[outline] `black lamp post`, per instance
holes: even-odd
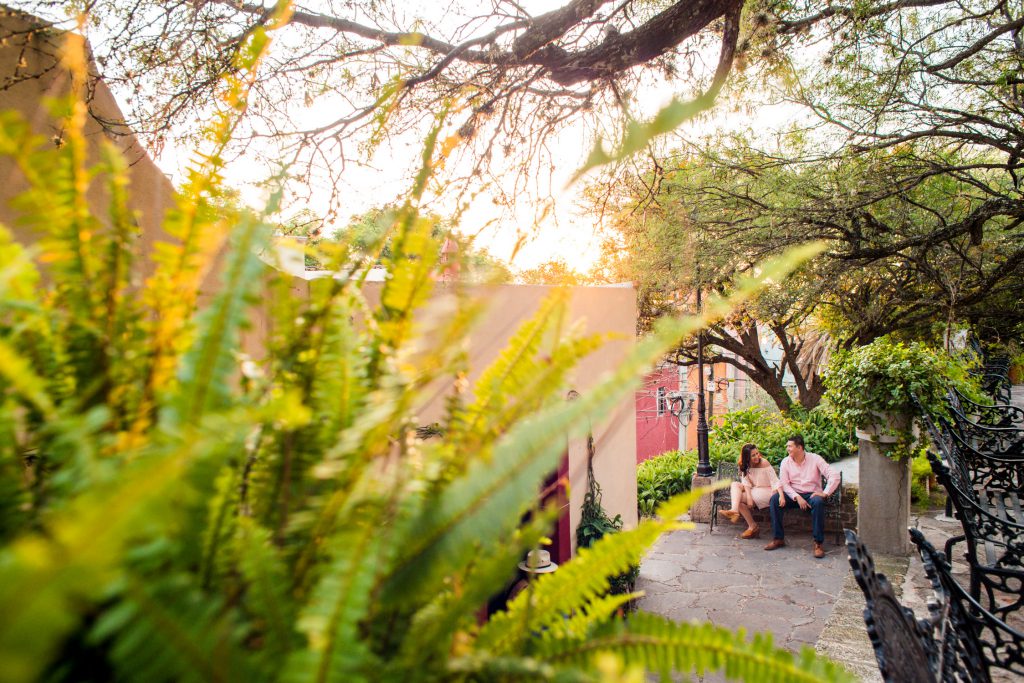
[[[696,428],[697,440],[698,461],[696,471],[696,475],[700,477],[709,477],[713,475],[713,470],[709,462],[708,427],[706,417],[705,394],[705,385],[703,356],[704,350],[704,337],[703,328],[698,332],[697,363],[698,376],[697,399],[697,424]],[[696,304],[698,315],[701,311],[701,292],[699,284],[696,291]]]

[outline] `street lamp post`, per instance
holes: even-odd
[[[697,395],[697,423],[696,427],[698,459],[696,473],[697,477],[709,477],[713,475],[713,470],[709,461],[708,426],[706,418],[703,353],[704,349],[704,335],[703,328],[698,332],[697,361],[698,380]],[[701,311],[701,291],[698,285],[696,292],[696,304],[698,315]]]

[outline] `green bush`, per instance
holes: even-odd
[[[795,410],[785,413],[771,412],[759,407],[753,407],[724,415],[721,424],[714,428],[709,437],[709,457],[713,464],[726,460],[738,460],[741,448],[746,443],[754,443],[776,468],[786,455],[785,445],[788,438],[794,434],[801,434],[804,438],[807,449],[820,455],[830,463],[852,455],[857,449],[848,429],[823,408],[819,407],[811,411]]]
[[[852,427],[864,428],[879,423],[883,415],[892,415],[903,422],[886,426],[899,440],[887,450],[889,456],[897,459],[911,454],[910,450],[916,438],[911,427],[922,409],[934,417],[944,416],[947,410],[946,397],[949,388],[954,386],[967,396],[980,398],[976,382],[970,378],[968,366],[963,360],[919,342],[903,343],[888,337],[882,337],[867,345],[836,353],[832,358],[823,378],[827,389],[826,396],[836,417],[843,423]]]
[[[676,495],[690,490],[697,459],[695,451],[684,454],[677,451],[671,451],[639,463],[637,468],[638,510],[642,516],[652,516],[658,505]]]

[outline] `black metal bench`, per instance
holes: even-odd
[[[1012,427],[993,427],[976,422],[951,406],[950,411],[950,420],[943,422],[967,443],[980,452],[993,455],[1001,456],[1024,455],[1024,428]]]
[[[980,404],[963,395],[954,387],[949,389],[947,401],[950,407],[969,418],[973,417],[975,422],[988,427],[1024,428],[1024,409],[1007,403],[997,403],[990,405]]]
[[[825,499],[825,516],[827,522],[830,518],[834,521],[835,542],[838,546],[842,538],[842,526],[841,517],[843,482],[842,473],[839,472],[839,483],[835,491]],[[716,490],[712,497],[712,503],[709,527],[709,533],[713,533],[716,524],[718,511],[731,508],[731,497],[729,488]],[[735,462],[723,461],[718,464],[716,482],[727,481],[740,481],[739,467]],[[823,490],[827,484],[827,482],[823,477],[822,482]]]
[[[926,618],[917,618],[912,611],[901,604],[887,578],[875,570],[873,558],[854,532],[847,530],[846,537],[849,559],[855,578],[866,598],[864,618],[883,680],[889,683],[933,683],[939,681],[959,681],[989,683],[991,669],[1003,669],[1016,674],[1024,673],[1024,635],[988,611],[965,591],[954,578],[946,558],[932,547],[918,529],[909,529],[911,539],[917,547],[934,592]]]
[[[983,595],[988,609],[1001,618],[1024,607],[1024,513],[1021,506],[1021,491],[976,487],[964,462],[954,449],[944,464],[933,452],[928,454],[934,473],[945,488],[964,531],[964,535],[948,539],[945,548],[946,555],[952,557],[953,546],[962,541],[966,542],[965,558],[970,568],[970,594],[977,600],[981,600]]]
[[[716,523],[719,510],[723,509],[727,510],[731,508],[731,494],[729,488],[723,488],[715,491],[712,498],[711,512],[709,526],[709,533],[713,533]],[[732,482],[740,480],[739,468],[737,463],[729,461],[722,461],[718,463],[716,477],[716,483],[726,481]]]
[[[988,681],[991,670],[997,669],[1024,676],[1024,632],[1010,625],[988,610],[968,593],[954,576],[947,556],[935,549],[919,529],[909,529],[911,540],[918,549],[925,571],[933,586],[935,597],[929,607],[933,622],[948,618],[942,633],[944,637],[943,658],[964,663],[979,661],[984,668],[984,676],[974,668],[960,667],[966,674],[978,672],[976,676],[964,676],[953,680]]]

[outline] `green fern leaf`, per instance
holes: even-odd
[[[359,622],[366,616],[377,572],[386,564],[387,549],[376,525],[364,522],[343,530],[331,540],[334,555],[300,614],[297,627],[307,638],[307,649],[293,652],[286,665],[283,680],[290,681],[340,682],[369,680],[374,658],[359,635]]]
[[[237,561],[247,588],[244,603],[245,610],[260,628],[262,666],[269,669],[267,677],[274,678],[276,669],[282,665],[284,656],[296,644],[297,636],[294,630],[294,604],[288,593],[289,583],[286,566],[277,549],[271,544],[271,533],[246,516],[238,519],[238,533],[236,537]]]
[[[232,256],[218,294],[210,306],[198,316],[196,340],[192,347],[183,357],[179,374],[181,403],[180,418],[193,423],[204,412],[227,405],[231,388],[231,376],[236,366],[234,354],[237,344],[239,328],[247,321],[246,305],[263,269],[262,263],[255,255],[266,229],[251,217],[244,217],[235,232]]]
[[[545,639],[540,644],[537,659],[561,666],[568,665],[586,669],[593,667],[597,656],[609,653],[620,656],[627,666],[636,665],[661,673],[663,678],[674,672],[702,676],[711,671],[721,671],[728,680],[771,681],[780,683],[851,682],[856,680],[847,670],[804,647],[799,657],[788,651],[775,647],[770,635],[758,634],[748,641],[742,629],[738,632],[705,623],[692,622],[677,623],[660,616],[641,612],[606,626],[603,631],[584,639]]]
[[[110,658],[121,679],[134,678],[155,682],[188,681],[255,681],[268,680],[263,673],[251,667],[252,660],[247,657],[240,646],[242,632],[233,613],[225,609],[220,600],[198,590],[192,583],[191,575],[178,573],[172,576],[130,580],[119,604],[98,619],[90,635],[90,641],[109,648]]]

